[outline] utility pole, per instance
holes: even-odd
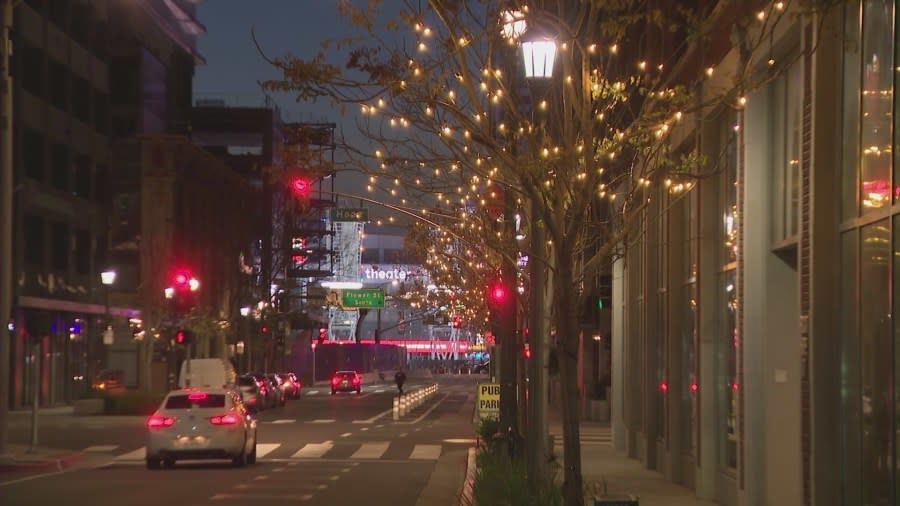
[[[0,460],[8,453],[8,427],[10,371],[10,348],[11,332],[7,329],[11,319],[12,297],[12,276],[13,180],[13,106],[12,102],[13,86],[9,64],[12,53],[11,31],[13,20],[13,0],[0,0],[0,21],[2,25],[0,32]]]

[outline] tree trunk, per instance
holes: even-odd
[[[564,464],[563,498],[565,506],[583,506],[584,497],[582,487],[579,418],[579,395],[577,379],[578,338],[575,284],[573,277],[572,257],[559,248],[557,258],[557,277],[555,285],[557,332],[557,352],[561,384],[562,417]]]

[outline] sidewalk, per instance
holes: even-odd
[[[8,444],[7,453],[0,456],[0,473],[20,473],[24,476],[30,474],[60,471],[74,466],[82,461],[85,453],[42,447],[32,448],[28,445],[14,444]],[[4,478],[15,478],[19,476],[4,475]]]
[[[600,443],[596,440],[588,441],[589,435],[609,430],[609,423],[581,421],[582,440],[581,449],[583,481],[589,490],[602,492],[603,482],[606,481],[606,493],[611,496],[623,496],[632,495],[638,497],[640,506],[713,506],[717,503],[697,498],[692,490],[682,485],[670,481],[657,471],[647,469],[640,461],[617,451],[610,443]],[[549,421],[551,434],[562,434],[560,414],[551,412]],[[556,455],[561,465],[564,458],[561,453],[562,444],[561,437],[555,438]],[[584,500],[586,505],[593,506],[593,493]]]

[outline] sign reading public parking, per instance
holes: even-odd
[[[497,383],[481,383],[477,385],[477,397],[478,415],[479,419],[484,418],[498,418],[500,409],[500,385]]]

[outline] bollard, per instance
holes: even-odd
[[[403,417],[406,413],[407,403],[407,396],[402,396],[399,402],[399,415]]]
[[[399,400],[397,397],[393,397],[393,406],[392,410],[393,416],[393,420],[398,420],[399,418]]]

